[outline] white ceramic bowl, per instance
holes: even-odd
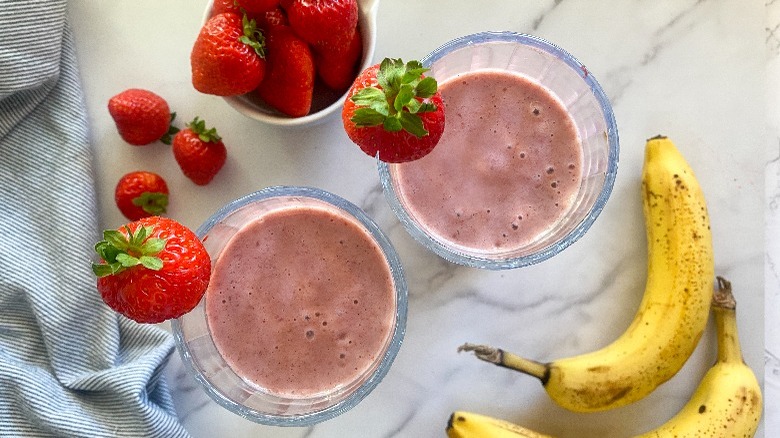
[[[225,101],[238,112],[252,119],[275,126],[292,127],[316,125],[323,122],[335,113],[340,113],[347,91],[340,95],[336,92],[319,85],[315,87],[311,111],[308,115],[301,117],[290,117],[270,107],[254,94],[224,97]],[[359,9],[359,26],[363,43],[363,52],[358,72],[372,65],[376,42],[376,17],[379,0],[357,0]],[[207,21],[210,15],[213,1],[209,1],[204,12],[203,23]]]

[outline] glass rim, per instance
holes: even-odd
[[[452,52],[466,47],[489,43],[516,43],[535,48],[553,56],[564,62],[570,68],[585,82],[598,103],[605,122],[608,148],[609,150],[604,182],[598,195],[586,215],[567,233],[558,241],[530,254],[505,258],[495,258],[470,254],[443,243],[423,229],[410,215],[402,205],[392,182],[389,164],[377,159],[377,166],[383,191],[391,208],[409,234],[417,241],[436,254],[449,262],[470,267],[494,270],[512,269],[529,266],[546,260],[559,253],[581,238],[590,228],[605,206],[612,192],[617,173],[619,158],[619,142],[617,126],[612,106],[605,92],[592,73],[579,61],[567,51],[549,41],[534,35],[509,31],[486,31],[458,37],[443,44],[422,58],[421,62],[425,68],[430,68],[433,64]]]
[[[251,203],[281,197],[301,197],[322,201],[354,217],[370,234],[381,250],[391,272],[395,293],[395,324],[383,353],[376,361],[377,367],[368,374],[368,378],[340,401],[324,408],[305,413],[293,415],[278,415],[253,409],[231,399],[222,392],[198,369],[196,362],[184,336],[181,320],[188,314],[170,321],[176,347],[188,373],[194,378],[211,398],[224,408],[244,418],[257,423],[275,426],[307,426],[319,423],[339,416],[357,405],[378,385],[388,372],[399,351],[405,335],[408,309],[408,288],[400,260],[390,241],[371,217],[356,205],[337,195],[318,188],[299,186],[272,186],[254,192],[236,199],[223,206],[212,215],[197,229],[196,233],[201,239],[217,224],[228,217],[234,212]]]

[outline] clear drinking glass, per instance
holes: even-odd
[[[240,198],[221,208],[198,229],[197,233],[211,256],[213,266],[227,243],[243,226],[265,213],[276,209],[297,206],[325,208],[338,213],[341,217],[353,219],[381,248],[390,271],[395,291],[395,308],[393,328],[375,362],[353,381],[314,396],[293,398],[275,395],[249,382],[234,372],[219,352],[211,336],[206,315],[206,301],[205,297],[194,310],[171,322],[174,336],[182,360],[190,372],[212,399],[228,410],[254,422],[279,426],[303,426],[321,422],[339,415],[352,408],[371,392],[387,373],[400,348],[405,331],[407,308],[407,286],[399,259],[389,241],[375,223],[360,209],[351,203],[335,195],[315,188],[297,187],[271,187]]]
[[[510,32],[484,32],[455,39],[436,49],[421,61],[429,70],[426,74],[435,78],[439,83],[463,73],[489,69],[498,69],[520,74],[533,80],[545,87],[562,102],[572,117],[582,144],[582,180],[571,207],[556,223],[550,223],[548,229],[526,245],[506,250],[491,251],[459,245],[427,229],[411,211],[398,186],[397,169],[405,164],[378,163],[379,174],[385,195],[392,209],[406,229],[415,239],[427,248],[450,262],[473,267],[491,269],[510,269],[530,265],[547,259],[560,252],[584,235],[602,210],[610,195],[617,172],[619,147],[617,127],[609,100],[591,72],[566,51],[538,37]]]

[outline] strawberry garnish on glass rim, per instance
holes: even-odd
[[[400,59],[385,58],[382,62],[363,71],[354,82],[345,102],[342,117],[347,135],[366,153],[387,162],[402,162],[417,159],[431,152],[438,142],[444,129],[444,105],[435,79],[424,75],[427,70],[418,60],[405,63]]]
[[[139,323],[159,323],[173,318],[177,318],[193,309],[203,296],[210,280],[211,262],[207,250],[194,232],[174,219],[158,216],[149,216],[127,224],[116,230],[108,230],[103,233],[103,239],[94,246],[101,260],[92,264],[92,269],[97,277],[97,288],[104,302],[113,310]]]

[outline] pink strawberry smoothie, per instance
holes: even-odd
[[[412,217],[432,234],[461,247],[488,252],[511,251],[531,244],[565,214],[572,204],[580,185],[582,156],[581,142],[573,120],[561,101],[536,81],[521,75],[497,70],[478,70],[453,77],[438,84],[446,106],[446,127],[441,139],[433,152],[419,160],[394,166],[399,196]]]
[[[368,232],[352,218],[332,208],[310,206],[281,207],[265,213],[242,228],[229,240],[215,264],[205,303],[209,330],[218,350],[230,367],[245,380],[275,395],[293,398],[312,396],[352,382],[373,368],[388,344],[395,321],[396,302],[392,275],[381,249]]]

